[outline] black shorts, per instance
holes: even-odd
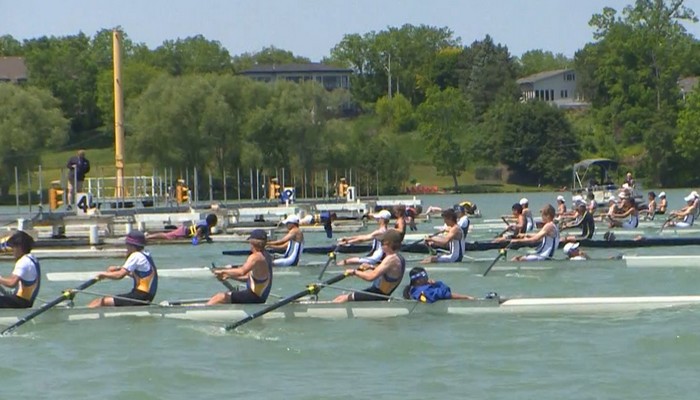
[[[655,215],[665,215],[666,213],[665,209],[664,211],[657,211],[656,210]]]
[[[113,298],[114,305],[118,307],[125,306],[139,306],[148,305],[143,302],[151,302],[155,296],[150,295],[149,293],[137,290],[134,290],[126,294],[121,294]],[[140,300],[138,301],[131,301],[127,299]]]
[[[260,297],[248,289],[243,289],[245,290],[233,291],[228,293],[230,297],[230,302],[233,304],[238,304],[261,303],[265,303],[266,300]]]
[[[0,308],[31,308],[33,304],[27,300],[14,295],[8,295],[6,296],[0,296]]]
[[[378,289],[374,287],[370,287],[361,292],[353,292],[351,296],[351,300],[356,301],[388,301],[387,295],[382,292]],[[382,296],[372,295],[374,294],[378,294]]]

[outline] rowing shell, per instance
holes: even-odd
[[[569,314],[574,313],[593,314],[631,312],[696,305],[700,304],[700,296],[643,296],[641,297],[593,297],[549,298],[494,299],[440,301],[432,304],[426,304],[413,301],[361,302],[336,303],[328,302],[304,302],[292,303],[261,317],[267,319],[315,318],[326,319],[371,318],[382,318],[406,316],[414,314],[465,315],[507,313],[518,314]],[[95,309],[83,307],[58,307],[50,310],[38,317],[38,321],[49,322],[91,320],[120,317],[143,317],[223,323],[239,320],[262,309],[265,305],[247,304],[243,305],[233,304],[231,305],[207,306],[200,305],[178,306],[159,305],[135,307],[101,308]],[[0,325],[8,326],[16,322],[18,318],[27,313],[26,309],[13,310],[3,309],[0,313]]]
[[[530,261],[526,262],[502,261],[493,266],[492,271],[523,271],[521,272],[581,268],[700,268],[700,256],[683,256],[671,255],[669,256],[624,256],[620,259],[583,260],[579,261],[566,260]],[[477,258],[459,263],[424,265],[427,272],[447,272],[478,273],[486,268],[493,262],[493,258]],[[162,268],[157,271],[160,278],[198,279],[212,279],[211,269],[204,267],[196,267],[192,268]],[[317,262],[300,265],[296,267],[275,267],[274,276],[297,276],[307,273],[317,273],[320,266],[326,263]],[[87,271],[83,272],[55,272],[47,273],[46,276],[49,281],[84,281],[96,276],[99,271]],[[340,269],[332,267],[328,271],[340,270]]]
[[[112,248],[106,249],[94,248],[72,249],[59,249],[42,248],[32,250],[32,254],[41,259],[69,259],[120,258],[124,258],[126,255],[126,249],[122,248]],[[4,253],[0,255],[0,261],[10,261],[15,262],[12,253]]]

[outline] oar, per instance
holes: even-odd
[[[221,280],[220,282],[228,289],[233,292],[237,290],[231,283],[226,280]],[[210,270],[214,276],[216,276],[215,273],[216,267],[214,263],[215,262],[212,262],[210,267]]]
[[[51,308],[62,302],[73,298],[76,291],[80,291],[93,285],[99,281],[96,277],[83,283],[75,289],[62,291],[61,296],[45,304],[35,311],[21,318],[14,324],[3,330],[0,335],[8,334],[20,326],[28,322]]]
[[[321,283],[307,285],[307,288],[278,302],[260,310],[234,323],[225,326],[225,330],[228,331],[233,330],[240,326],[279,308],[303,297],[307,295],[315,295],[325,286],[331,285],[346,278],[350,274],[344,273],[335,276]]]
[[[321,271],[319,275],[318,280],[320,281],[322,278],[331,261],[336,259],[336,252],[340,246],[341,245],[337,245],[332,251],[328,253],[328,258]]]
[[[497,256],[487,268],[484,272],[482,276],[486,276],[497,262],[501,259],[500,258],[504,257],[507,255],[507,251],[510,247],[512,243],[512,241],[511,240],[506,247],[499,250],[499,254]]]
[[[673,215],[666,219],[664,223],[662,225],[660,230],[658,234],[660,235],[671,221],[677,218],[675,215]]]

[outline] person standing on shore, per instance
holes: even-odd
[[[66,200],[67,208],[70,209],[75,199],[75,195],[83,191],[83,183],[85,179],[85,175],[90,171],[90,165],[89,161],[85,156],[85,150],[79,150],[76,156],[71,157],[68,161],[66,165],[69,171],[67,187],[68,191]]]

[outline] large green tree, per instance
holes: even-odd
[[[30,87],[22,87],[7,83],[0,83],[0,167],[5,172],[0,175],[0,194],[7,195],[9,187],[14,181],[13,171],[16,166],[19,171],[32,170],[40,163],[40,155],[42,147],[49,146],[56,148],[62,145],[67,138],[68,122],[62,115],[58,101],[46,90]]]
[[[561,69],[572,68],[573,66],[573,60],[560,53],[555,54],[550,51],[546,51],[541,49],[526,51],[519,59],[520,68],[519,75],[522,77],[541,72]]]

